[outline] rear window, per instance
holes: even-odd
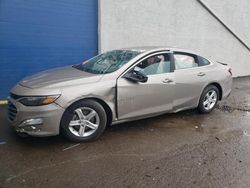
[[[175,67],[177,70],[180,69],[184,69],[197,67],[199,66],[197,62],[196,61],[195,57],[188,54],[183,54],[175,53],[174,55],[175,63]]]

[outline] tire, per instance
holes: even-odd
[[[61,132],[65,137],[71,141],[76,142],[87,142],[95,140],[101,136],[104,131],[106,127],[107,121],[107,116],[105,111],[102,105],[97,102],[93,100],[84,100],[76,103],[69,107],[64,113],[61,120]]]
[[[202,93],[199,101],[198,110],[201,114],[204,114],[209,113],[215,108],[219,98],[219,91],[217,87],[213,85],[210,85],[206,87]],[[212,97],[212,94],[214,94],[214,97]]]
[[[23,138],[29,138],[30,136],[29,135],[25,133],[17,132],[15,130],[15,133],[18,137]]]

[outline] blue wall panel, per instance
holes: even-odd
[[[25,76],[50,68],[71,64],[81,63],[80,62],[97,54],[97,50],[98,40],[97,36],[98,14],[98,0],[11,0],[0,0],[0,82],[1,86],[0,91],[0,99],[8,96],[9,89],[18,81]]]

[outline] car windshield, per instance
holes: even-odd
[[[94,57],[93,58],[82,63],[73,67],[83,71],[96,74],[104,74],[113,72],[117,70],[127,63],[132,59],[137,56],[140,52],[136,51],[120,50],[116,50],[108,52],[107,52]]]

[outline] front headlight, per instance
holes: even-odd
[[[52,103],[56,101],[56,99],[61,95],[54,95],[52,96],[39,96],[29,97],[25,97],[19,100],[19,102],[26,106],[38,106],[47,105]]]

